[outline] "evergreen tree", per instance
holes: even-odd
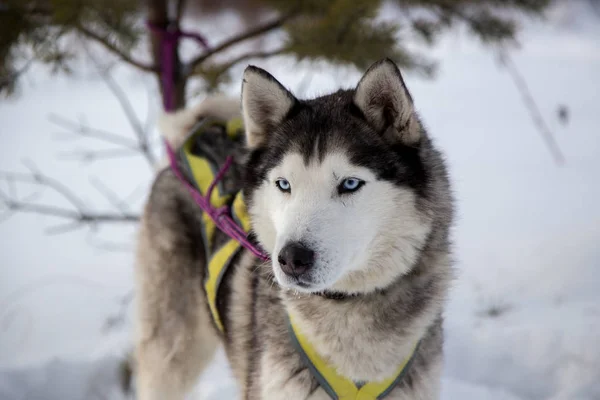
[[[23,71],[34,61],[51,65],[55,71],[69,72],[78,50],[68,39],[74,37],[99,44],[119,59],[145,72],[158,75],[160,68],[160,34],[150,34],[151,56],[145,61],[139,59],[139,51],[134,52],[148,32],[144,23],[145,18],[157,27],[177,28],[183,14],[197,15],[227,8],[250,14],[257,22],[248,26],[245,32],[234,35],[220,43],[213,44],[191,60],[181,61],[177,47],[173,51],[177,67],[174,72],[176,85],[176,106],[184,106],[186,83],[191,79],[203,79],[208,89],[215,88],[228,79],[228,73],[234,65],[254,59],[289,54],[300,60],[322,60],[341,65],[353,65],[361,69],[383,56],[393,58],[402,68],[430,75],[436,64],[423,54],[409,51],[406,45],[409,39],[417,38],[425,45],[432,45],[442,33],[458,24],[465,24],[471,33],[487,44],[503,44],[515,40],[519,15],[539,16],[547,6],[550,0],[390,0],[386,2],[379,0],[240,0],[218,1],[196,0],[147,0],[141,3],[137,0],[0,0],[0,91],[8,95],[13,92]],[[231,49],[275,31],[285,33],[279,47],[268,49],[250,49],[228,58]],[[380,18],[384,6],[387,14],[396,16],[393,20]]]

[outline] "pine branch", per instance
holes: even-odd
[[[272,56],[284,54],[288,49],[287,45],[280,48],[268,51],[264,51],[250,52],[239,56],[230,61],[226,64],[227,70],[243,61],[250,59],[261,59],[268,58]]]
[[[89,39],[98,43],[121,60],[143,71],[155,73],[159,73],[159,68],[153,65],[146,64],[140,61],[134,59],[113,44],[106,38],[82,25],[78,24],[74,28]]]
[[[453,6],[451,5],[440,5],[438,11],[438,16],[442,21],[447,18],[446,15],[453,16],[467,24],[468,27],[484,41],[488,41],[492,38],[499,39],[514,39],[514,32],[516,27],[513,20],[508,19],[503,19],[500,15],[496,16],[487,12],[480,13],[478,18],[468,14],[461,9],[460,5]]]
[[[229,61],[222,64],[217,67],[218,70],[217,77],[225,73],[233,67],[241,62],[251,59],[261,59],[268,58],[272,56],[279,55],[284,53],[289,49],[285,46],[280,48],[269,51],[258,51],[246,53],[239,56]]]
[[[239,34],[232,37],[220,44],[202,54],[189,62],[187,67],[187,71],[193,72],[195,68],[212,56],[221,52],[233,46],[250,39],[255,38],[276,29],[281,27],[286,22],[294,16],[293,12],[279,17],[271,21]]]
[[[26,73],[33,62],[33,59],[30,59],[19,69],[8,74],[4,76],[0,77],[0,93],[6,90],[10,91],[10,90],[14,88],[15,82],[22,76]]]

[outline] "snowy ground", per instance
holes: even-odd
[[[600,178],[600,48],[598,18],[574,13],[554,13],[552,27],[529,24],[522,37],[522,49],[513,56],[566,156],[566,167],[554,165],[536,130],[509,75],[498,67],[492,53],[459,36],[448,37],[434,52],[441,62],[440,75],[432,82],[408,76],[407,81],[424,120],[449,159],[459,207],[455,235],[458,276],[448,307],[444,399],[521,400],[600,400]],[[134,230],[126,228],[103,228],[96,237],[78,231],[52,237],[43,231],[58,221],[29,215],[18,215],[0,224],[0,396],[1,400],[34,399],[121,399],[116,387],[117,365],[130,346],[130,322],[114,320],[132,286],[131,253],[109,252],[90,245],[90,236],[131,246]],[[152,173],[142,159],[132,158],[89,165],[55,158],[62,151],[97,146],[89,140],[56,142],[54,132],[60,131],[48,123],[48,114],[55,113],[71,118],[84,114],[91,125],[126,134],[131,133],[102,82],[85,74],[75,79],[51,78],[42,70],[32,69],[20,97],[0,106],[0,170],[23,170],[22,159],[33,160],[40,169],[79,190],[83,198],[96,207],[108,207],[89,184],[89,176],[99,177],[118,193],[129,193],[141,186],[134,208],[140,204]],[[232,398],[235,389],[221,353],[199,386],[197,398],[212,399]],[[348,86],[359,77],[353,72],[332,80],[332,70],[316,68],[307,94],[323,93],[341,84]],[[119,75],[140,115],[146,112],[146,82],[128,70]],[[303,73],[290,74],[290,62],[265,63],[271,72],[293,88],[300,83]],[[558,104],[568,105],[572,117],[565,127],[555,118]]]

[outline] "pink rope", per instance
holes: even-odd
[[[247,238],[246,232],[230,217],[231,211],[229,206],[225,206],[218,208],[214,207],[210,202],[210,194],[215,185],[223,176],[232,163],[232,159],[230,155],[226,162],[220,170],[210,186],[206,198],[184,177],[177,164],[177,158],[171,146],[167,143],[166,146],[167,152],[170,162],[171,168],[176,177],[180,180],[192,196],[195,201],[200,207],[211,219],[220,230],[235,240],[257,257],[264,261],[270,260],[270,257],[252,244]]]
[[[234,159],[230,156],[228,156],[224,164],[218,172],[214,179],[211,183],[208,189],[205,197],[210,201],[212,194],[214,188],[219,181],[223,179],[224,175],[231,165]]]
[[[186,188],[200,208],[207,214],[219,229],[233,239],[237,241],[254,255],[263,261],[269,261],[270,257],[250,242],[245,231],[231,218],[231,210],[229,206],[217,208],[210,203],[210,199],[215,186],[222,178],[233,162],[233,158],[229,156],[209,186],[206,196],[202,195],[184,176],[179,168],[176,155],[169,143],[165,139],[165,145],[171,168],[176,177]],[[166,111],[171,111],[175,110],[174,95],[174,79],[175,75],[174,54],[177,48],[178,41],[181,37],[194,39],[206,49],[208,45],[204,37],[199,34],[186,32],[161,26],[148,22],[147,25],[153,32],[161,34],[161,77],[163,84],[163,104]]]

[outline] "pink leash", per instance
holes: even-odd
[[[210,185],[204,197],[184,176],[179,168],[176,153],[165,139],[165,145],[171,169],[180,182],[185,186],[197,204],[211,219],[219,229],[233,239],[237,241],[254,255],[263,261],[269,261],[270,257],[248,240],[246,232],[235,222],[231,216],[230,206],[214,207],[210,202],[211,195],[214,188],[223,177],[234,161],[229,155]],[[175,71],[172,55],[176,49],[177,42],[181,37],[192,38],[206,49],[208,45],[205,39],[199,34],[184,32],[178,29],[171,29],[167,27],[163,27],[147,22],[148,27],[153,31],[162,35],[161,52],[161,72],[164,92],[163,103],[166,111],[174,111],[174,84],[173,79]]]

